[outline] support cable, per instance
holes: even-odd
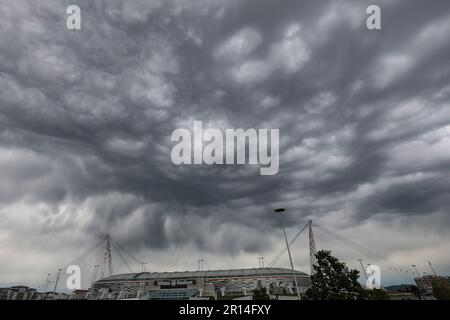
[[[124,248],[116,241],[112,238],[110,236],[110,238],[112,241],[114,243],[124,252],[126,253],[138,263],[138,264],[142,264],[142,262],[140,261],[133,255],[127,250]]]
[[[116,246],[114,242],[112,242],[112,246],[114,247],[118,254],[121,259],[131,272],[131,273],[135,273],[134,272],[125,259],[120,252],[119,248]]]
[[[269,264],[269,267],[273,267],[282,257],[287,251],[287,248],[283,248],[278,254],[279,255],[275,256]],[[308,227],[309,223],[307,223],[295,236],[289,243],[289,246],[291,246],[298,238],[304,230]]]
[[[63,269],[67,269],[68,266],[76,264],[79,260],[81,261],[88,255],[96,249],[104,242],[106,238],[104,237],[99,241],[92,247],[86,251],[78,257],[74,259],[71,263],[67,264],[67,266]]]
[[[382,255],[377,253],[372,250],[354,242],[339,235],[327,229],[316,224],[313,224],[314,226],[328,234],[332,236],[339,241],[345,245],[355,250],[359,253],[370,259],[383,260],[387,259]]]

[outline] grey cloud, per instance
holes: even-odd
[[[290,213],[286,221],[296,227],[309,218],[333,222],[342,214],[351,226],[405,217],[416,219],[418,215],[440,216],[447,203],[448,180],[436,178],[446,174],[449,162],[447,125],[450,119],[448,108],[450,77],[448,58],[449,2],[439,0],[430,5],[422,1],[381,1],[383,29],[374,33],[365,29],[366,1],[288,1],[284,2],[252,0],[244,1],[76,1],[82,8],[83,30],[68,32],[64,20],[67,1],[20,1],[0,7],[0,149],[1,204],[8,223],[0,224],[0,232],[30,232],[38,240],[43,232],[59,235],[61,247],[72,245],[62,239],[70,228],[79,237],[74,241],[79,245],[107,232],[113,233],[131,249],[161,251],[182,248],[196,252],[220,252],[230,256],[249,255],[276,247],[275,239],[258,235],[276,234],[277,221],[270,213],[275,206],[285,206]],[[194,119],[217,127],[280,128],[280,173],[274,177],[261,177],[255,167],[223,166],[176,167],[170,161],[170,133],[181,125],[190,126]],[[23,205],[30,210],[37,206],[32,229],[28,217],[19,226],[14,217]],[[410,175],[424,175],[422,179],[408,180]],[[61,212],[59,208],[67,204],[71,208]],[[433,154],[433,161],[422,155]]]

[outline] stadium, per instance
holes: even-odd
[[[281,268],[253,268],[251,269],[241,269],[171,272],[155,272],[133,273],[114,275],[100,279],[93,284],[94,290],[103,293],[103,298],[118,299],[136,298],[154,300],[175,299],[225,299],[248,296],[254,290],[258,288],[266,288],[269,295],[297,295],[292,270]],[[305,272],[295,271],[300,293],[306,291],[310,284],[310,277]]]

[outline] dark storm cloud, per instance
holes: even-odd
[[[420,182],[420,184],[412,182],[408,183],[404,183],[399,186],[391,186],[384,192],[371,196],[363,205],[359,210],[368,210],[372,212],[382,212],[402,214],[426,214],[440,210],[444,213],[449,204],[449,196],[446,190],[449,184],[448,178],[442,179],[427,179]]]
[[[365,27],[367,1],[213,1],[77,1],[82,11],[82,30],[70,32],[65,27],[65,10],[69,2],[56,1],[15,1],[0,8],[0,149],[0,175],[3,182],[0,201],[11,208],[24,202],[48,205],[52,212],[68,202],[72,208],[57,215],[74,218],[80,224],[72,226],[87,234],[98,234],[115,231],[127,246],[159,249],[186,244],[208,251],[251,252],[270,246],[269,239],[258,240],[242,234],[243,227],[263,233],[277,226],[270,213],[272,207],[284,205],[294,213],[287,220],[295,225],[309,217],[320,217],[345,211],[352,215],[350,225],[384,213],[405,215],[441,213],[445,208],[450,180],[437,178],[446,174],[450,158],[448,133],[450,86],[449,40],[450,22],[448,1],[378,1],[382,8],[382,31],[368,31]],[[191,128],[193,120],[202,120],[208,126],[222,128],[280,128],[280,172],[275,176],[261,177],[256,168],[235,166],[210,167],[206,166],[176,167],[170,161],[170,133],[178,127]],[[55,217],[45,230],[71,224]],[[222,231],[221,225],[228,226],[228,234]],[[85,217],[74,208],[88,212]]]

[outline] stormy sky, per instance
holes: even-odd
[[[271,213],[274,208],[285,206],[289,237],[293,237],[308,219],[361,246],[358,251],[317,228],[315,234],[318,249],[329,249],[352,267],[358,267],[356,259],[381,265],[383,283],[412,282],[411,274],[390,271],[388,267],[403,268],[417,264],[421,272],[431,272],[426,261],[431,260],[439,273],[450,273],[450,192],[450,1],[442,0],[349,1],[175,0],[0,1],[0,284],[21,283],[39,286],[47,274],[66,265],[108,233],[154,271],[187,270],[197,269],[197,259],[203,258],[207,269],[257,267],[259,255],[268,263],[284,246],[278,220]],[[280,130],[280,170],[276,176],[261,176],[256,166],[216,165],[175,166],[170,160],[172,130],[192,127],[195,119],[212,128],[275,128]],[[294,263],[297,269],[309,272],[306,233],[293,246]],[[70,32],[66,27],[66,6],[73,4],[81,6],[82,30]],[[382,11],[382,30],[371,31],[366,28],[367,5],[379,4]],[[90,277],[91,265],[102,261],[102,251],[84,263],[84,282]],[[116,255],[116,272],[126,272]],[[286,256],[276,266],[289,267]]]

